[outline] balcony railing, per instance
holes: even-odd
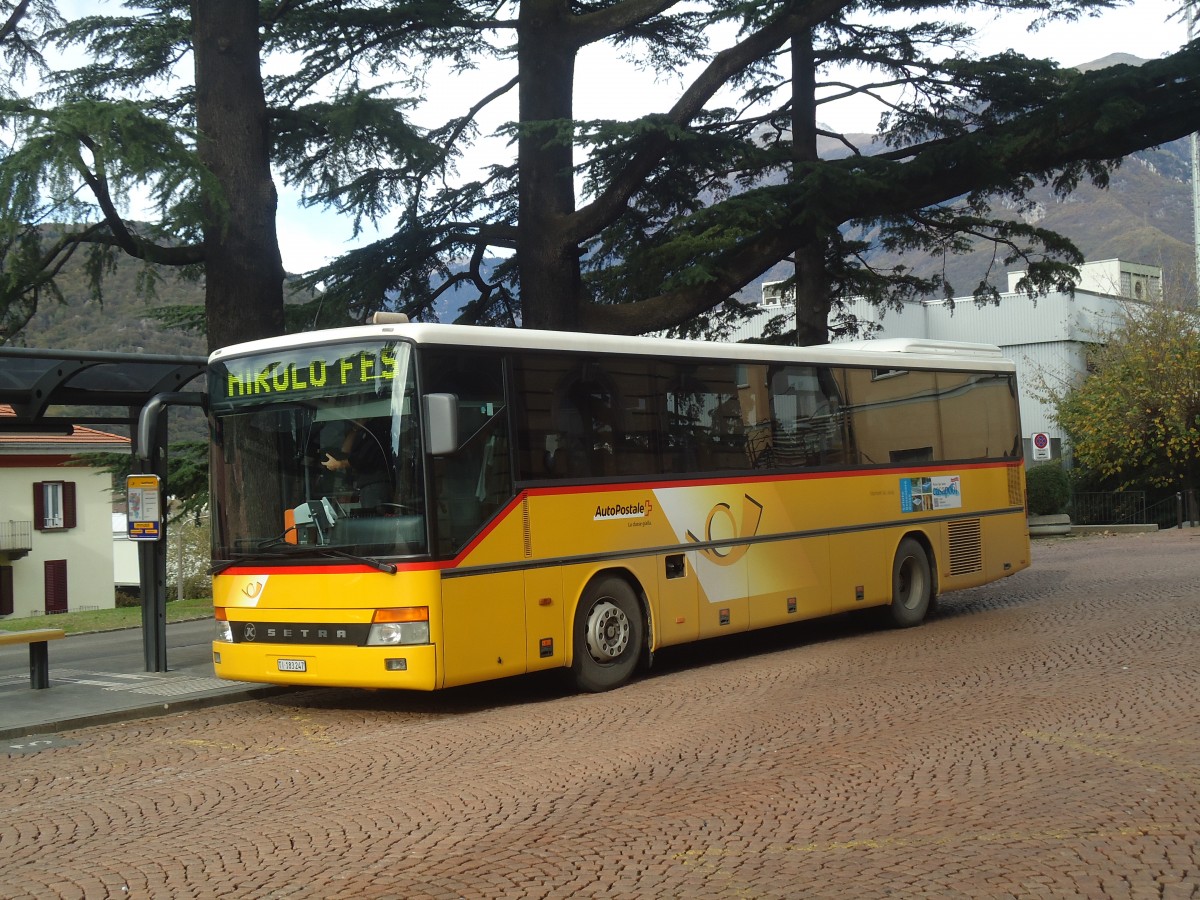
[[[11,560],[26,554],[32,549],[32,521],[23,521],[8,520],[0,522],[0,552],[8,554]]]

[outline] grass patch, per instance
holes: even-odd
[[[142,623],[141,608],[132,607],[75,612],[0,620],[0,630],[17,631],[39,628],[61,628],[68,634],[125,629],[140,627]],[[213,617],[213,606],[211,598],[173,600],[166,605],[167,623]]]

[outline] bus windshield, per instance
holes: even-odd
[[[421,461],[412,358],[409,345],[395,340],[295,348],[213,362],[209,385],[215,447],[213,462],[214,550],[217,561],[252,556],[296,556],[300,558],[346,554],[370,557],[424,554],[427,549],[426,525],[419,469]]]

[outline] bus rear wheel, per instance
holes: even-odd
[[[892,601],[889,610],[890,622],[897,627],[911,627],[921,624],[929,611],[932,600],[932,577],[929,559],[922,544],[911,538],[906,538],[899,544],[893,566],[892,583]]]
[[[588,585],[576,611],[573,632],[573,653],[572,672],[576,686],[582,691],[601,692],[623,685],[634,672],[645,641],[645,628],[640,605],[634,591],[625,580],[617,576],[606,576]]]

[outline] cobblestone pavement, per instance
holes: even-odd
[[[945,597],[940,613],[919,630],[882,631],[860,616],[664,652],[650,675],[615,693],[581,696],[564,691],[556,679],[530,678],[430,695],[310,690],[176,716],[69,732],[4,760],[0,797],[0,897],[308,898],[523,897],[983,897],[1200,898],[1200,531],[1061,539],[1034,544],[1034,567],[998,584]]]

